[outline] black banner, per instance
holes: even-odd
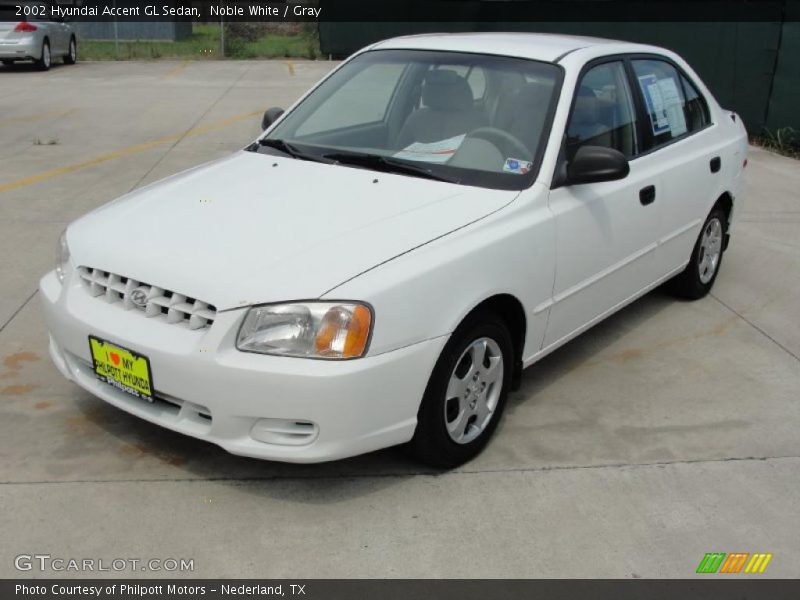
[[[0,580],[0,597],[4,600],[30,598],[49,600],[84,600],[88,598],[107,600],[170,600],[202,598],[212,600],[235,598],[261,599],[282,598],[317,600],[416,600],[439,599],[478,600],[529,600],[539,598],[551,600],[796,600],[800,595],[800,580],[761,580],[754,578],[716,578],[680,580],[362,580],[143,580]]]
[[[461,21],[538,22],[714,22],[755,21],[778,22],[797,17],[798,11],[790,9],[797,0],[287,0],[283,2],[250,0],[0,0],[4,15],[10,12],[20,18],[38,18],[101,22],[137,22],[160,21],[217,22],[221,21],[260,22],[455,22]]]

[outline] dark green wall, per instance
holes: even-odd
[[[786,8],[786,14],[787,20],[783,23],[780,41],[780,50],[777,60],[768,107],[766,122],[766,128],[773,133],[782,128],[789,126],[800,132],[800,1],[790,1]]]
[[[773,131],[778,128],[789,126],[800,129],[800,23],[788,21],[781,23],[782,16],[778,10],[774,22],[585,22],[490,22],[484,21],[397,23],[319,23],[322,54],[344,56],[372,42],[399,35],[429,32],[484,31],[527,31],[581,34],[653,44],[674,50],[686,59],[700,75],[723,107],[736,111],[741,115],[751,133],[759,133],[766,127]],[[786,10],[795,10],[800,18],[800,0],[788,0]]]

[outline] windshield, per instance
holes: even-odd
[[[317,88],[262,140],[259,151],[288,154],[307,160],[315,160],[498,189],[523,189],[531,184],[538,170],[562,78],[561,69],[553,64],[515,58],[462,53],[408,50],[380,50],[363,53],[343,66]]]

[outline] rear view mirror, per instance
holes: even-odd
[[[268,128],[284,113],[284,109],[278,107],[274,107],[268,109],[264,114],[262,120],[262,131]]]
[[[628,175],[630,170],[628,161],[622,153],[612,148],[586,145],[579,148],[567,166],[567,185],[591,183],[623,179]]]

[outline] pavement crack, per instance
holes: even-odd
[[[766,331],[722,300],[714,294],[708,294],[720,304],[745,322],[772,342],[786,353],[793,357],[796,361],[800,362],[800,357],[787,347],[777,340]]]
[[[0,327],[0,333],[2,333],[5,329],[16,317],[25,307],[39,291],[36,288],[27,298]]]
[[[761,462],[781,460],[798,460],[800,456],[790,455],[731,457],[715,459],[699,459],[637,463],[613,463],[594,465],[574,465],[488,469],[458,470],[445,472],[427,471],[413,471],[390,473],[342,473],[326,475],[278,475],[235,477],[196,477],[107,479],[57,480],[22,481],[0,481],[0,486],[24,486],[74,484],[112,484],[135,483],[192,483],[215,482],[248,483],[279,481],[309,481],[375,479],[425,477],[437,478],[489,474],[518,473],[542,473],[564,471],[616,470],[650,468],[660,468],[670,466],[708,464],[735,462]]]
[[[139,187],[142,183],[163,161],[187,136],[192,130],[196,128],[199,124],[228,94],[251,69],[251,65],[248,65],[241,73],[231,84],[228,88],[224,90],[198,118],[193,123],[190,127],[186,129],[182,135],[176,140],[169,147],[156,161],[135,183],[130,189],[129,193]]]

